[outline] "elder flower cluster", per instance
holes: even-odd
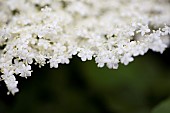
[[[58,64],[69,64],[71,58],[75,55],[81,58],[82,61],[90,60],[94,59],[98,67],[102,67],[106,65],[109,68],[114,69],[118,68],[119,63],[126,65],[134,60],[134,56],[143,55],[149,50],[151,50],[162,53],[168,47],[170,40],[170,4],[169,0],[0,0],[0,73],[1,71],[0,80],[4,81],[10,93],[14,94],[20,90],[17,87],[18,82],[14,76],[28,77],[31,76],[32,69],[31,68],[31,64],[39,65],[39,67],[49,64],[51,68],[58,68]]]

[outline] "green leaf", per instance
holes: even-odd
[[[170,113],[170,98],[166,99],[166,100],[162,102],[153,109],[151,113]]]

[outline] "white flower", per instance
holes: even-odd
[[[10,71],[6,69],[4,69],[3,72],[5,74],[1,75],[2,79],[3,80],[4,80],[7,86],[9,91],[8,94],[11,92],[13,95],[17,92],[19,91],[17,87],[18,81],[16,81],[16,79],[14,75],[12,74],[15,72],[11,71]]]
[[[81,59],[82,61],[91,60],[92,60],[93,52],[94,51],[88,50],[83,49],[85,48],[80,48],[78,55]]]
[[[31,71],[32,73],[31,68],[31,66],[29,65],[24,64],[23,62],[18,62],[17,60],[13,61],[15,62],[14,66],[16,67],[15,73],[18,74],[19,74],[19,76],[27,78],[27,77],[31,76]]]
[[[53,58],[51,58],[48,63],[50,63],[50,68],[54,68],[52,67],[57,68],[58,68],[58,65],[61,61],[61,59]]]
[[[167,48],[170,41],[169,34],[170,36],[170,12],[170,3],[166,0],[160,2],[157,0],[129,0],[127,3],[127,0],[65,0],[63,5],[63,0],[24,0],[20,1],[16,0],[1,0],[0,3],[0,26],[0,70],[2,71],[2,75],[0,75],[1,80],[4,80],[9,91],[13,94],[19,91],[17,87],[18,82],[14,76],[28,77],[31,76],[31,64],[36,64],[40,67],[49,63],[50,67],[58,68],[59,64],[69,64],[71,58],[76,54],[83,61],[94,59],[98,67],[102,67],[106,66],[111,69],[117,69],[120,63],[126,65],[134,60],[134,56],[143,55],[150,49],[162,53]]]
[[[166,24],[165,27],[161,30],[164,31],[163,35],[167,35],[170,34],[170,26],[169,28]]]
[[[126,54],[124,54],[121,58],[120,60],[122,64],[123,63],[125,65],[129,64],[128,63],[133,61],[134,60],[132,56],[128,53]]]
[[[150,30],[147,25],[140,25],[140,30],[137,31],[137,33],[141,33],[142,37],[143,35],[144,37],[145,33],[149,33],[150,31]]]

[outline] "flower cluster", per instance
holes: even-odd
[[[14,94],[19,91],[17,87],[18,82],[14,76],[28,77],[31,76],[31,64],[39,65],[40,67],[50,63],[50,68],[58,68],[58,64],[68,64],[73,55],[77,55],[83,61],[95,59],[98,67],[102,67],[106,65],[108,68],[117,69],[119,63],[127,64],[133,61],[135,56],[143,55],[150,49],[162,53],[168,47],[170,39],[170,12],[170,4],[169,0],[0,0],[0,70],[1,72],[0,79],[4,81],[10,93]]]

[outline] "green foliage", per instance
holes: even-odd
[[[153,109],[152,113],[170,113],[170,98],[168,99],[167,99],[159,104]]]

